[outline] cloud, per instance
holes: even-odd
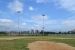
[[[20,23],[18,26],[18,23],[13,21],[14,20],[8,19],[0,19],[0,24],[0,28],[3,28],[1,27],[2,25],[4,29],[5,31],[8,27],[9,29],[7,30],[15,30],[13,29],[18,30],[22,30],[21,31],[33,29],[38,30],[42,30],[43,24],[43,17],[40,15],[36,15],[31,17],[33,18],[30,20],[25,20],[27,21]],[[56,31],[54,30],[58,31],[63,30],[61,31],[65,30],[63,31],[69,30],[73,30],[75,27],[75,21],[73,17],[69,19],[70,18],[68,18],[64,20],[53,19],[49,19],[47,15],[45,16],[44,17],[44,24],[45,30],[49,30],[49,31],[52,30]],[[72,18],[73,18],[73,19],[72,20]],[[5,27],[6,28],[4,28],[4,27]],[[18,28],[19,26],[19,29]],[[50,28],[51,28],[52,29],[50,29]]]
[[[62,8],[72,13],[75,13],[75,0],[53,0],[56,6],[59,6],[57,7]],[[71,15],[73,16],[70,16],[66,19],[62,20],[62,22],[61,22],[64,27],[64,30],[66,27],[66,30],[70,30],[75,29],[75,15]]]
[[[25,23],[22,23],[23,27],[24,26],[28,23],[23,22]]]
[[[61,22],[60,20],[53,19],[49,19],[47,15],[45,15],[44,18],[44,24],[45,30],[52,30],[49,28],[54,28],[55,26],[58,27],[59,26],[60,28]],[[43,24],[43,16],[41,15],[35,15],[37,16],[32,16],[32,23],[34,23],[33,26],[34,29],[42,30]],[[31,23],[31,20],[30,21]]]
[[[36,3],[46,3],[50,0],[36,0]]]
[[[75,16],[71,16],[73,17],[69,17],[61,22],[63,23],[62,24],[69,29],[72,29],[70,30],[75,29]]]
[[[0,26],[7,26],[12,25],[13,21],[9,19],[0,19]]]
[[[69,11],[75,12],[75,0],[54,0],[54,1],[56,5]]]
[[[26,24],[24,27],[26,26],[27,29],[28,26],[28,29],[36,29],[37,31],[37,29],[41,30],[42,28],[43,22],[43,18],[45,22],[46,21],[48,20],[48,16],[46,14],[44,17],[41,15],[34,15],[34,17],[33,15],[29,21],[29,19],[24,21],[28,23],[24,23]],[[22,25],[23,25],[23,24],[22,23]]]
[[[62,23],[66,25],[67,26],[71,26],[69,27],[74,26],[75,26],[75,20],[66,20]]]
[[[34,23],[38,25],[43,25],[43,21],[44,23],[44,25],[55,25],[61,23],[61,20],[55,19],[49,19],[47,15],[44,16],[40,15],[35,15],[37,16],[33,16],[32,18],[33,19],[29,21],[31,22],[32,21]]]
[[[49,19],[47,15],[45,16],[44,17],[44,24],[45,30],[49,30],[49,31],[52,30],[56,31],[54,30],[59,31],[67,31],[75,29],[75,16],[69,17],[63,20],[62,18],[62,20],[58,19]],[[43,26],[43,16],[39,15],[34,16],[32,17],[32,21],[34,24],[33,28],[36,29],[37,29],[41,30]],[[50,28],[51,28],[52,29],[50,29]]]
[[[14,12],[22,12],[23,10],[23,3],[18,0],[14,0],[14,1],[9,3],[8,6],[9,9]]]
[[[9,31],[13,29],[15,25],[13,20],[9,19],[0,19],[0,31]]]
[[[42,30],[43,24],[43,16],[39,15],[35,15],[34,17],[33,15],[31,20],[25,20],[27,21],[20,23],[18,26],[18,23],[13,21],[14,20],[8,19],[0,19],[0,24],[0,28],[3,28],[1,26],[3,26],[3,27],[5,31],[8,27],[9,29],[7,30],[15,30],[13,29],[18,30],[22,30],[21,31],[33,29],[38,30]],[[47,15],[45,16],[44,17],[44,24],[45,30],[49,30],[49,31],[52,30],[56,31],[54,30],[58,31],[63,30],[61,31],[65,30],[63,31],[69,30],[73,30],[75,27],[75,22],[74,17],[73,19],[74,15],[72,18],[69,19],[69,16],[67,19],[63,20],[53,19],[49,19]],[[6,28],[4,28],[4,27],[5,27]],[[18,28],[19,26],[19,29]],[[50,29],[50,28],[51,28],[52,29]]]
[[[29,6],[29,10],[32,11],[34,11],[34,8],[31,6]]]
[[[14,29],[14,31],[18,30],[16,31],[20,30],[22,30],[20,31],[28,29],[27,23],[24,22],[19,24],[16,22],[10,19],[0,19],[0,29],[1,27],[0,31],[13,31]]]
[[[46,20],[44,21],[48,20],[48,16],[46,14],[45,16],[41,15],[35,15],[37,16],[33,16],[32,19],[36,21],[41,21]]]

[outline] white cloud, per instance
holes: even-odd
[[[66,20],[62,23],[66,25],[67,26],[71,26],[69,27],[74,26],[75,26],[75,20]]]
[[[50,30],[52,30],[48,28],[54,28],[52,27],[56,26],[61,25],[61,21],[60,20],[50,19],[49,19],[47,15],[45,16],[44,17],[44,25],[45,29]],[[37,29],[41,30],[43,26],[43,16],[41,15],[35,15],[37,16],[33,16],[32,19],[32,23],[35,23],[33,25],[33,29]],[[31,20],[30,21],[31,23]],[[59,26],[59,27],[60,27],[61,26]]]
[[[0,22],[12,22],[12,20],[8,19],[0,19]]]
[[[56,5],[69,11],[74,11],[75,13],[75,0],[54,0]]]
[[[68,17],[68,18],[63,20],[53,19],[48,19],[48,16],[45,16],[44,21],[44,26],[47,30],[56,29],[60,31],[60,30],[63,31],[68,31],[74,29],[75,29],[75,17],[74,16],[72,17]],[[43,26],[43,17],[40,15],[36,15],[38,16],[33,16],[32,19],[34,24],[35,22],[34,28],[36,29],[40,29],[41,30]],[[70,18],[70,19],[69,20],[69,18]],[[49,29],[50,28],[52,29]]]
[[[23,27],[24,26],[28,23],[23,22],[25,23],[22,23]]]
[[[58,7],[61,8],[65,9],[66,10],[72,12],[70,13],[75,13],[75,0],[53,0]],[[61,21],[63,22],[61,22],[64,27],[65,28],[67,28],[67,30],[71,29],[69,30],[75,29],[75,15],[71,15],[73,16],[67,18],[67,19]]]
[[[13,21],[9,19],[0,19],[0,25],[3,26],[8,26],[13,24]]]
[[[43,21],[44,19],[44,21],[48,20],[48,16],[46,15],[44,16],[40,15],[36,15],[38,16],[33,16],[32,19],[36,21]]]
[[[30,11],[34,11],[34,9],[31,5],[29,8]]]
[[[70,31],[74,29],[75,29],[75,16],[71,16],[73,17],[68,17],[68,18],[61,21],[61,22],[64,27],[64,30],[66,27],[66,30],[70,30]]]
[[[9,9],[14,12],[22,12],[23,10],[23,3],[18,0],[14,0],[14,1],[9,3],[8,6]]]
[[[1,29],[0,30],[4,31],[8,30],[8,31],[12,30],[10,31],[17,30],[22,30],[20,31],[25,30],[27,29],[28,31],[28,27],[27,23],[24,22],[19,24],[13,20],[9,19],[2,19],[4,18],[0,19],[0,27]]]
[[[41,15],[37,15],[32,17],[32,22],[36,24],[37,25],[38,25],[42,26],[44,21],[44,25],[49,25],[47,26],[52,25],[56,25],[62,22],[61,21],[61,20],[56,19],[58,20],[54,19],[49,19],[47,15],[43,16]],[[31,21],[30,20],[30,22],[31,22]]]
[[[50,0],[36,0],[37,3],[46,3]]]
[[[33,17],[29,20],[27,20],[25,21],[29,23],[26,24],[25,22],[26,26],[26,29],[28,26],[28,29],[35,29],[38,30],[36,29],[41,30],[42,28],[43,22],[43,18],[45,22],[46,21],[47,23],[48,17],[46,14],[44,17],[41,15],[34,15],[36,16],[31,16]],[[27,26],[27,24],[28,24],[28,25]]]

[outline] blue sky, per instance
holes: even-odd
[[[75,29],[75,1],[73,0],[0,0],[0,31],[5,31],[18,30],[23,30],[21,31],[33,29],[36,30],[42,30],[43,21],[43,17],[42,14],[45,14],[44,19],[44,26],[46,31],[67,31]],[[18,20],[19,18],[19,22]],[[18,13],[19,12],[21,13]],[[19,26],[19,29],[18,28]]]

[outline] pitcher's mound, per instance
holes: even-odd
[[[29,50],[75,50],[75,48],[66,44],[60,43],[51,42],[45,41],[35,41],[37,42],[29,43],[28,46]]]

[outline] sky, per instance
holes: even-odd
[[[0,31],[16,31],[20,30],[22,31],[34,29],[35,30],[42,30],[43,24],[43,19],[44,21],[44,30],[49,31],[67,31],[74,30],[75,28],[75,0],[0,0]],[[45,16],[43,17],[42,15],[44,14]]]

